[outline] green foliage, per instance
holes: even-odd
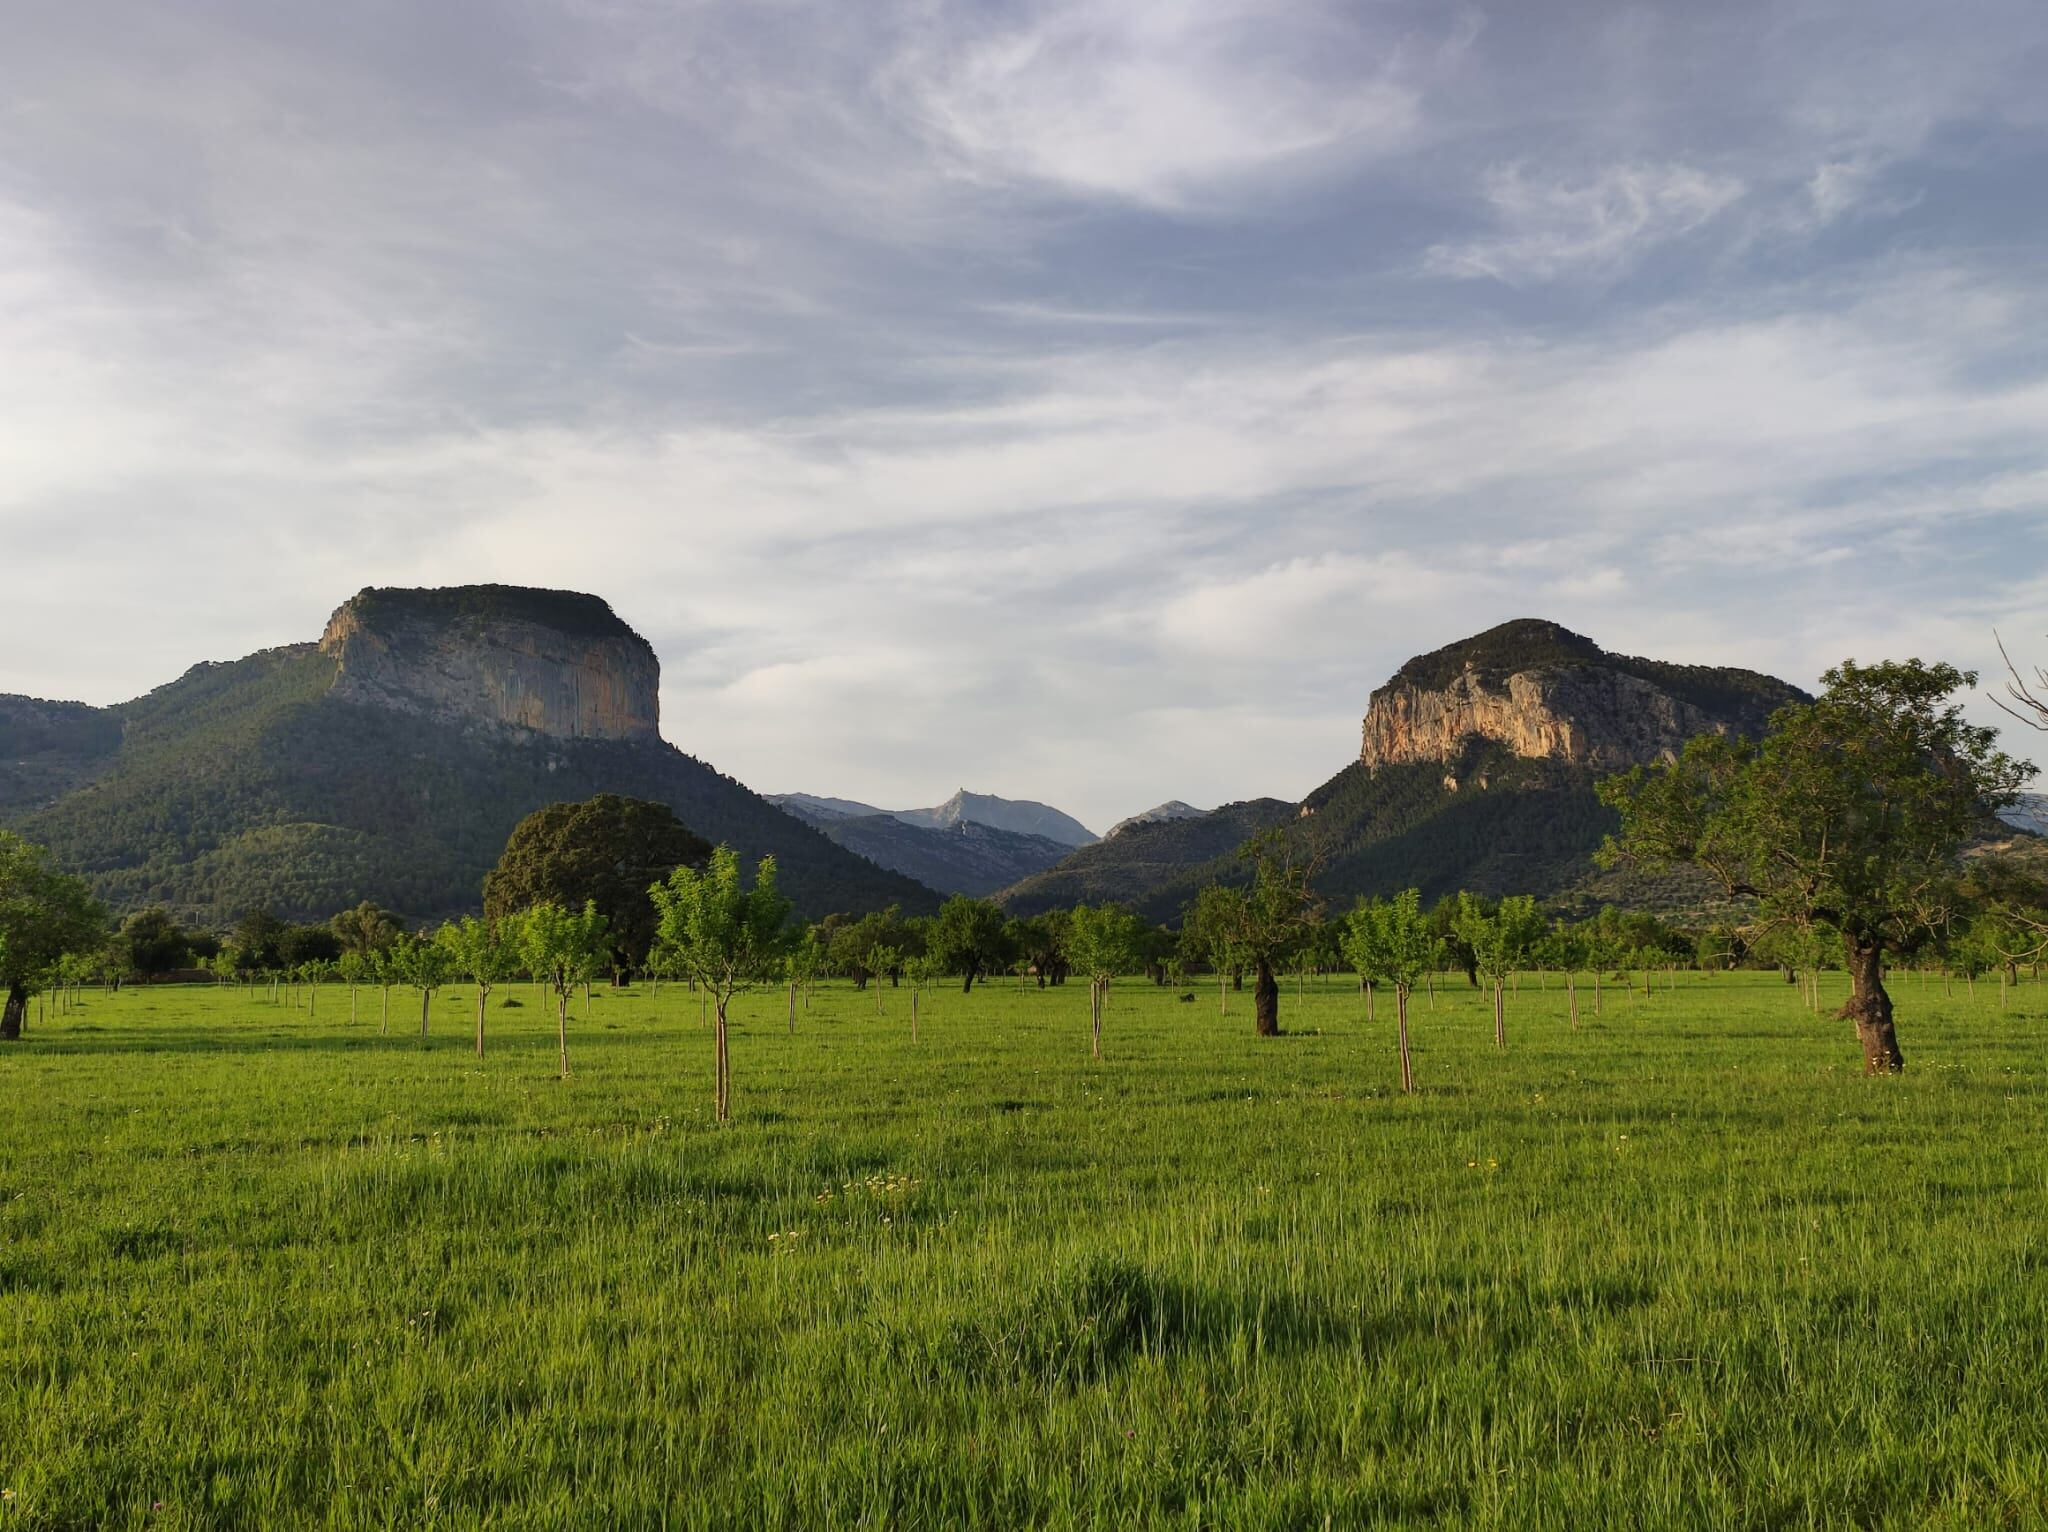
[[[1389,899],[1362,900],[1345,918],[1342,951],[1355,972],[1368,979],[1389,983],[1403,993],[1411,991],[1417,981],[1440,965],[1443,947],[1422,908],[1419,890],[1407,889]]]
[[[122,922],[115,940],[127,974],[146,976],[164,974],[187,967],[192,962],[191,940],[165,910],[151,909],[133,913]]]
[[[52,969],[65,954],[102,950],[107,940],[106,914],[81,881],[53,870],[43,849],[12,833],[0,829],[0,990],[6,991],[7,1019],[0,1035],[13,1035],[20,1025],[22,998],[47,984]]]
[[[962,976],[969,990],[975,980],[1002,969],[1011,958],[1003,911],[991,901],[956,894],[946,900],[924,930],[925,953],[945,972]]]
[[[520,922],[516,919],[467,916],[444,924],[435,935],[435,944],[445,951],[455,974],[467,978],[484,990],[514,975],[522,960]]]
[[[574,910],[591,903],[604,915],[611,935],[613,965],[625,972],[644,965],[655,937],[655,912],[647,891],[679,865],[702,865],[712,846],[684,826],[667,805],[603,793],[581,803],[551,803],[520,820],[483,884],[484,915],[502,920],[546,901]]]
[[[1100,982],[1137,967],[1145,926],[1136,914],[1124,907],[1107,903],[1097,906],[1077,906],[1071,913],[1065,952],[1072,969]]]
[[[1508,896],[1489,910],[1482,901],[1466,893],[1459,900],[1453,929],[1470,951],[1478,974],[1498,984],[1518,969],[1529,966],[1545,933],[1545,926],[1533,896]]]
[[[1947,665],[1912,661],[1864,666],[1848,662],[1828,672],[1820,699],[1782,710],[1762,743],[1713,735],[1699,737],[1670,765],[1632,770],[1603,784],[1602,796],[1623,818],[1604,856],[1650,864],[1692,863],[1706,869],[1727,889],[1755,898],[1765,920],[1805,927],[1823,922],[1865,950],[1910,950],[1945,925],[1960,889],[1957,854],[1993,808],[2006,801],[2032,771],[1996,750],[1996,730],[1969,724],[1951,696],[1977,678]]]
[[[778,892],[774,859],[762,859],[750,887],[743,879],[739,857],[729,846],[716,847],[703,869],[682,865],[650,890],[657,913],[658,940],[677,970],[708,986],[722,1005],[739,988],[777,977],[786,952],[791,903]]]

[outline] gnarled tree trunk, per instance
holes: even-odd
[[[1273,1036],[1279,1034],[1278,1010],[1279,990],[1276,976],[1269,962],[1257,961],[1254,991],[1255,1029],[1258,1036]]]
[[[0,1040],[17,1040],[21,1037],[26,1016],[28,997],[28,992],[24,985],[14,984],[9,986],[4,1004],[4,1010],[0,1010]]]
[[[1894,1074],[1902,1072],[1904,1066],[1894,1027],[1892,1002],[1883,984],[1883,949],[1881,943],[1844,936],[1844,946],[1852,988],[1850,997],[1837,1015],[1854,1022],[1863,1051],[1865,1074]]]

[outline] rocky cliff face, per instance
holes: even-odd
[[[651,647],[596,596],[507,586],[470,586],[430,590],[366,589],[334,612],[318,647],[338,664],[332,695],[345,700],[477,726],[569,739],[658,740],[659,663]]]
[[[1804,695],[1781,681],[1744,670],[1676,665],[1608,654],[1589,640],[1553,624],[1523,619],[1411,661],[1372,696],[1363,727],[1361,760],[1368,765],[1453,762],[1474,737],[1497,742],[1522,757],[1562,760],[1606,771],[1671,757],[1694,735],[1709,732],[1759,733],[1775,708]]]

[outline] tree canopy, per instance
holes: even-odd
[[[106,912],[81,881],[51,869],[44,850],[10,831],[0,830],[0,986],[5,992],[4,1009],[0,1009],[0,1040],[19,1039],[25,1021],[28,995],[45,984],[58,960],[69,954],[103,947],[107,938]]]
[[[583,802],[551,804],[527,816],[514,829],[499,860],[484,881],[484,915],[491,920],[508,917],[549,901],[573,911],[593,903],[608,925],[613,968],[624,972],[644,966],[655,935],[655,913],[646,891],[678,866],[702,864],[712,851],[710,844],[683,825],[666,805],[605,792]]]

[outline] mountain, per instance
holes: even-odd
[[[797,793],[764,795],[768,801],[815,824],[821,824],[849,818],[890,817],[886,811],[856,801]]]
[[[1139,824],[1201,817],[1207,812],[1179,800],[1171,800],[1140,813],[1129,816],[1113,825],[1104,838],[1113,838],[1130,827]]]
[[[780,800],[785,808],[846,849],[945,894],[991,895],[1060,861],[1073,848],[1048,838],[1002,830],[966,818],[940,828],[911,823],[887,813],[853,814],[798,804],[791,795]]]
[[[667,803],[700,836],[730,843],[747,858],[776,855],[785,889],[805,913],[936,905],[930,889],[860,858],[659,736],[659,663],[650,646],[595,596],[502,585],[431,590],[366,589],[337,610],[320,640],[197,667],[144,697],[106,709],[0,696],[0,819],[50,848],[60,864],[83,874],[117,911],[162,903],[184,920],[221,926],[247,908],[267,907],[292,918],[318,918],[367,897],[417,919],[478,908],[481,882],[519,818],[542,805],[611,791]]]
[[[1368,699],[1358,758],[1295,806],[1262,799],[1202,818],[1134,826],[1003,893],[1005,906],[1024,914],[1075,898],[1120,898],[1154,920],[1171,919],[1204,883],[1243,876],[1237,850],[1251,833],[1274,827],[1320,860],[1317,885],[1336,904],[1417,885],[1428,900],[1452,891],[1560,893],[1590,877],[1592,854],[1614,821],[1593,790],[1599,778],[1631,764],[1665,759],[1695,734],[1712,731],[1757,734],[1776,707],[1805,697],[1795,687],[1752,671],[1672,664],[1614,654],[1556,624],[1525,618],[1409,660]]]
[[[2007,825],[2037,836],[2048,836],[2048,795],[2033,793],[2020,793],[2013,804],[1998,811],[1998,817]]]
[[[895,817],[908,823],[942,830],[966,821],[1024,835],[1040,836],[1069,847],[1085,845],[1098,839],[1094,833],[1067,815],[1042,803],[971,793],[962,788],[937,808],[892,811]]]
[[[1300,806],[1275,799],[1265,798],[1225,805],[1204,815],[1131,824],[1111,837],[1076,850],[1053,867],[1003,890],[999,901],[1013,914],[1029,916],[1051,908],[1108,901],[1130,904],[1155,921],[1177,920],[1183,905],[1207,882],[1228,872],[1239,846],[1255,834],[1296,820]]]

